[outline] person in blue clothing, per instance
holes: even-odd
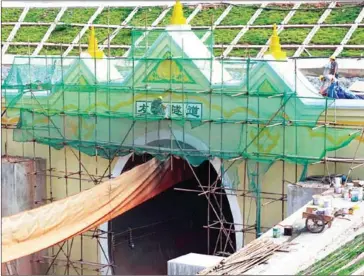
[[[358,99],[363,100],[364,98],[363,96],[360,96],[356,95],[350,91],[340,86],[337,79],[333,75],[330,75],[326,76],[320,76],[319,78],[322,83],[320,90],[320,94],[327,97],[337,99]]]

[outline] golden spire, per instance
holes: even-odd
[[[186,24],[186,19],[183,14],[183,7],[179,0],[176,0],[176,2],[174,6],[172,15],[170,23],[172,25],[182,25]]]
[[[272,55],[275,59],[286,59],[286,52],[282,51],[281,49],[280,40],[278,35],[277,28],[276,24],[274,24],[273,29],[273,34],[272,34],[270,42],[269,47],[268,55]]]
[[[104,54],[102,50],[99,50],[98,46],[98,42],[96,37],[95,35],[95,31],[93,26],[91,26],[90,31],[88,47],[88,53],[93,57],[98,59],[99,58],[103,58],[104,56]]]

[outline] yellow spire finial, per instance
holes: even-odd
[[[95,35],[95,31],[93,26],[91,26],[90,29],[89,41],[88,46],[88,52],[92,57],[97,58],[103,58],[104,56],[104,54],[102,50],[99,50],[98,46],[98,42],[96,37]]]
[[[273,29],[273,33],[270,41],[268,54],[273,56],[276,59],[287,59],[286,54],[285,52],[281,50],[280,40],[278,35],[277,28],[276,24],[274,24]]]
[[[179,0],[176,0],[176,2],[174,6],[172,15],[170,23],[172,25],[182,25],[186,24],[186,19],[183,14],[183,7]]]

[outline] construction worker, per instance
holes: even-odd
[[[337,83],[337,79],[333,75],[329,75],[325,76],[321,75],[319,78],[320,81],[322,82],[320,90],[320,94],[323,96],[328,96],[328,89],[333,83]]]
[[[167,119],[168,117],[166,113],[167,106],[164,104],[163,103],[163,98],[164,97],[160,96],[158,98],[152,101],[151,106],[151,110],[152,114],[157,115],[164,115]]]
[[[338,77],[338,62],[337,64],[335,56],[331,56],[330,59],[330,64],[329,75],[331,75],[335,76],[336,80]]]
[[[330,98],[339,99],[358,99],[363,100],[364,98],[363,96],[360,96],[356,95],[347,89],[339,85],[337,80],[334,75],[329,75],[327,76],[320,76],[319,78],[322,83],[322,85],[320,89],[320,93],[322,96],[326,96]]]

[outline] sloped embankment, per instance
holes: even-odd
[[[356,271],[361,267],[364,266],[364,233],[357,236],[351,241],[347,243],[333,252],[323,259],[315,263],[308,268],[298,273],[298,275],[349,275]]]

